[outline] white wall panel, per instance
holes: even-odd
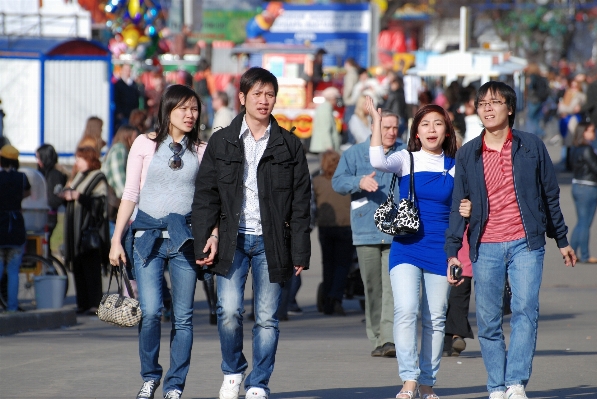
[[[45,142],[54,145],[59,153],[73,153],[84,130],[86,119],[91,116],[97,116],[104,121],[103,137],[107,142],[109,118],[109,96],[110,84],[108,80],[107,63],[102,61],[70,61],[46,61],[45,71]],[[67,161],[66,157],[61,156],[61,160]]]
[[[2,107],[6,115],[4,119],[4,134],[21,153],[34,153],[40,143],[40,75],[41,64],[39,60],[7,59],[0,57],[0,98],[2,102]]]

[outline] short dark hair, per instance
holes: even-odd
[[[443,107],[433,104],[428,104],[420,107],[413,119],[410,132],[410,136],[408,144],[408,150],[412,152],[420,151],[422,146],[419,138],[417,138],[418,128],[424,116],[430,113],[435,112],[443,116],[444,122],[446,126],[446,136],[442,146],[445,156],[451,157],[455,157],[457,146],[455,132],[448,113]]]
[[[222,91],[217,91],[216,95],[222,102],[224,106],[228,106],[229,102],[229,98],[226,92]]]
[[[489,93],[496,95],[496,94],[504,98],[507,106],[511,113],[508,118],[509,122],[509,127],[512,128],[514,124],[517,100],[515,91],[510,86],[505,83],[497,81],[489,81],[481,86],[478,91],[476,98],[474,102],[475,109],[479,108],[478,107],[478,102],[481,100]]]
[[[0,167],[9,169],[11,168],[17,170],[19,169],[20,165],[18,159],[16,160],[11,159],[0,156]]]
[[[245,97],[247,96],[249,91],[256,85],[272,84],[276,97],[278,92],[278,82],[276,77],[269,71],[263,68],[257,67],[252,67],[245,72],[241,77],[239,91],[245,95]]]

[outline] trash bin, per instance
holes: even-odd
[[[67,277],[65,276],[45,275],[47,276],[40,276],[34,277],[34,281],[36,304],[37,309],[59,309],[63,307],[64,301],[64,295],[66,288]]]

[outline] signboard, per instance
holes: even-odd
[[[269,44],[275,43],[307,45],[312,47],[325,49],[327,53],[324,57],[324,66],[338,66],[343,64],[347,57],[353,57],[359,65],[369,67],[370,63],[369,57],[370,39],[372,27],[372,18],[369,4],[361,4],[295,5],[283,3],[283,11],[275,20],[270,29],[262,33],[262,38]]]
[[[203,9],[203,18],[201,31],[192,35],[194,39],[204,40],[208,42],[224,40],[231,41],[237,43],[241,43],[246,39],[245,24],[256,15],[254,10],[221,10]]]

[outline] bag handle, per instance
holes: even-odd
[[[410,181],[409,194],[407,198],[410,202],[414,203],[415,201],[414,179],[414,159],[413,155],[411,151],[408,151],[410,158]]]
[[[119,270],[120,268],[121,280],[121,284],[124,279],[124,284],[119,287],[120,288],[126,287],[128,293],[130,298],[135,299],[135,296],[129,279],[127,274],[125,265],[120,260]],[[119,293],[122,295],[122,292]]]
[[[389,191],[388,198],[391,202],[394,202],[394,193],[397,176],[394,172],[393,174]]]

